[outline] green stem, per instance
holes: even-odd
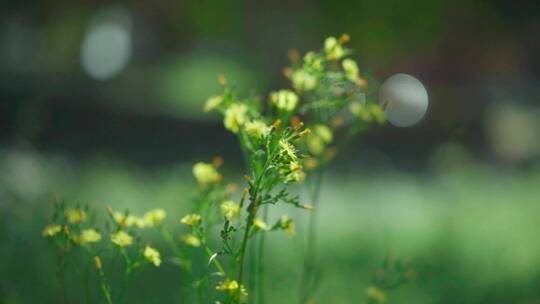
[[[258,304],[264,304],[265,299],[264,295],[265,287],[265,277],[264,256],[264,252],[266,233],[263,232],[260,236],[258,249],[259,249],[257,258],[258,262],[258,283],[257,281],[258,287]],[[263,218],[264,222],[267,222],[268,216],[268,205],[264,205]]]
[[[126,268],[123,274],[121,287],[120,290],[120,303],[125,303],[125,291],[127,287],[128,282],[130,273],[131,273],[131,260],[126,251],[123,247],[119,247],[120,252],[126,264]]]
[[[324,168],[322,167],[316,172],[315,185],[312,194],[312,203],[314,207],[314,211],[309,217],[307,242],[306,247],[306,253],[304,261],[304,268],[301,280],[300,299],[300,304],[306,303],[310,296],[310,292],[313,288],[314,273],[316,253],[316,228],[318,208],[317,207],[319,201],[320,193],[322,186],[322,181],[324,173]]]
[[[248,284],[249,290],[253,290],[253,294],[252,299],[256,299],[258,290],[256,289],[258,279],[254,271],[258,269],[258,265],[259,261],[257,258],[256,253],[257,248],[251,244],[250,245],[248,249],[249,253],[249,277]]]
[[[248,207],[249,213],[246,223],[246,228],[245,226],[244,234],[241,245],[239,265],[238,282],[239,286],[240,286],[237,299],[237,303],[240,303],[240,292],[243,281],[244,268],[244,264],[245,254],[247,246],[250,229],[256,214],[256,197]]]
[[[226,275],[224,268],[217,258],[217,257],[212,259],[212,262],[216,268],[222,275]],[[205,245],[205,249],[209,257],[210,257],[214,254],[209,247]]]
[[[101,265],[100,264],[97,268],[98,276],[100,280],[100,288],[103,295],[105,299],[107,304],[111,304],[113,303],[109,284],[108,283],[105,275]]]
[[[62,299],[62,303],[68,304],[68,301],[66,282],[66,270],[65,253],[62,248],[60,248],[58,253],[57,266],[57,279],[60,286],[60,290]]]
[[[245,254],[249,237],[249,233],[255,217],[259,206],[258,202],[258,198],[261,185],[263,178],[265,175],[269,165],[274,153],[272,152],[267,158],[255,185],[255,187],[251,196],[251,202],[248,208],[249,214],[246,223],[243,239],[241,245],[239,266],[238,283],[240,287],[238,291],[237,303],[240,303],[240,294],[243,281],[244,268],[244,264]]]

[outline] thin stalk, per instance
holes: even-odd
[[[61,248],[58,255],[57,266],[57,279],[60,286],[60,290],[62,299],[62,303],[68,304],[68,301],[66,282],[66,275],[65,258],[65,254]]]
[[[89,304],[91,303],[90,294],[90,265],[87,265],[86,270],[85,268],[84,280],[85,298],[87,304]]]
[[[258,304],[264,304],[265,299],[264,295],[265,287],[265,276],[264,253],[266,233],[262,232],[259,239],[258,254],[257,260],[258,260],[257,274],[258,280],[257,285],[258,283]],[[263,211],[263,221],[267,223],[268,215],[268,205],[265,205]]]
[[[244,234],[241,245],[240,253],[239,268],[238,279],[238,283],[241,287],[243,282],[244,268],[244,264],[245,254],[247,246],[249,235],[250,229],[256,214],[257,209],[256,205],[257,200],[255,195],[255,198],[248,207],[249,213],[246,223],[246,228],[245,226]],[[240,303],[240,298],[238,295],[237,299],[237,303]],[[239,295],[240,293],[240,288],[239,289]]]
[[[303,304],[308,300],[313,285],[316,254],[316,231],[317,223],[318,205],[324,172],[324,168],[322,166],[317,172],[315,178],[315,183],[312,194],[312,203],[314,207],[313,213],[309,215],[308,230],[308,234],[304,264],[304,268],[301,280],[300,299],[300,303]]]
[[[241,288],[243,280],[244,268],[245,251],[246,251],[249,234],[252,224],[257,212],[258,207],[259,193],[261,186],[262,180],[265,175],[272,158],[274,157],[274,150],[268,156],[261,171],[261,173],[258,177],[251,198],[251,202],[248,208],[248,212],[249,212],[243,237],[241,245],[240,254],[239,266],[238,283]],[[239,304],[240,299],[240,296],[236,297]],[[239,294],[241,289],[239,288]]]
[[[248,250],[249,250],[249,277],[248,284],[249,290],[253,290],[253,299],[256,299],[258,290],[256,290],[257,283],[258,279],[257,275],[255,274],[255,270],[258,269],[259,262],[260,262],[257,258],[256,254],[257,248],[251,243]]]
[[[94,259],[96,263],[97,273],[98,271],[98,276],[100,280],[100,289],[105,299],[107,304],[111,304],[113,303],[109,284],[108,283],[101,264],[101,260],[96,256]]]
[[[212,259],[212,262],[216,268],[221,274],[226,275],[224,268],[217,258],[213,258],[215,259]],[[205,245],[205,249],[209,257],[210,257],[214,254],[211,250],[210,248]]]
[[[131,274],[131,260],[125,249],[123,247],[119,247],[120,252],[124,259],[126,264],[126,269],[123,274],[122,282],[120,290],[120,303],[125,303],[125,290],[126,290],[130,274]]]

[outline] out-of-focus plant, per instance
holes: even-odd
[[[222,115],[224,127],[236,135],[246,164],[243,190],[237,195],[237,185],[228,183],[220,172],[223,160],[217,156],[211,163],[198,162],[193,167],[193,173],[198,185],[191,212],[176,219],[183,225],[184,231],[172,231],[163,223],[167,215],[163,209],[152,210],[141,216],[133,215],[129,211],[119,212],[108,208],[109,221],[106,227],[110,242],[103,242],[92,215],[88,220],[89,208],[70,209],[63,203],[56,203],[52,222],[42,233],[57,245],[59,260],[59,281],[63,282],[63,272],[71,260],[71,252],[79,249],[85,253],[87,260],[93,260],[103,297],[107,303],[125,303],[129,282],[139,269],[147,265],[158,267],[162,264],[162,256],[156,247],[144,241],[142,229],[155,228],[161,234],[172,255],[164,260],[178,266],[183,276],[180,289],[185,303],[265,303],[265,234],[274,231],[283,231],[291,237],[296,233],[295,221],[285,214],[271,221],[268,217],[268,209],[277,204],[285,204],[311,212],[300,293],[300,303],[306,303],[312,300],[313,291],[317,288],[315,273],[316,210],[324,172],[330,162],[354,136],[374,125],[383,125],[385,121],[385,107],[395,100],[395,94],[391,94],[380,106],[374,101],[366,80],[360,72],[357,63],[350,57],[353,52],[345,47],[350,38],[344,34],[340,38],[328,37],[320,51],[307,53],[302,57],[298,51],[288,52],[292,65],[283,71],[291,81],[293,89],[282,89],[271,92],[267,98],[256,96],[242,97],[223,75],[218,78],[224,92],[208,99],[203,111],[217,111]],[[121,282],[111,282],[110,271],[101,256],[109,248],[124,261]],[[310,204],[304,203],[289,190],[290,185],[304,182],[307,178],[313,182]],[[368,298],[381,300],[387,284],[380,280],[368,290]],[[250,251],[256,260],[248,266]]]

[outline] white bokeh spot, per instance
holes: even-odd
[[[393,125],[399,127],[408,127],[417,123],[423,118],[427,111],[428,107],[428,94],[426,89],[420,81],[411,75],[405,74],[396,74],[387,79],[382,85],[379,92],[379,102],[385,109],[385,114],[388,121]]]
[[[132,52],[132,36],[129,16],[126,12],[117,10],[106,12],[100,16],[96,17],[90,25],[85,36],[81,46],[81,63],[84,70],[89,76],[97,80],[107,80],[112,78],[121,72],[127,65]]]

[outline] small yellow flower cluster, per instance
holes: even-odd
[[[159,252],[154,248],[150,246],[146,246],[143,252],[143,256],[144,256],[146,260],[153,264],[157,267],[159,267],[162,261],[161,260],[161,256]]]
[[[182,223],[189,226],[197,226],[200,224],[201,220],[201,216],[197,214],[188,214],[181,219],[181,223]]]
[[[307,52],[303,59],[305,64],[306,68],[317,71],[322,71],[323,67],[323,58],[322,58],[312,51],[308,51],[310,52]]]
[[[65,216],[69,223],[78,223],[83,222],[86,218],[86,213],[82,208],[74,209],[69,208],[65,210]]]
[[[292,83],[294,88],[298,91],[308,91],[313,90],[316,86],[318,82],[317,78],[313,75],[309,73],[302,69],[297,69],[292,73],[291,78]]]
[[[278,109],[284,111],[290,112],[294,110],[298,103],[299,99],[297,95],[293,91],[287,90],[281,90],[270,93],[270,103],[274,105]]]
[[[318,76],[323,69],[323,58],[315,53],[310,51],[304,56],[303,60],[303,64],[302,68],[294,70],[290,76],[292,83],[293,87],[298,91],[311,91],[317,86],[318,82]]]
[[[367,123],[376,122],[382,126],[386,120],[385,116],[384,111],[379,105],[371,103],[366,105],[359,102],[354,102],[350,104],[350,110],[354,115],[358,117],[363,121]]]
[[[295,224],[293,220],[286,215],[282,215],[278,224],[280,228],[286,232],[289,237],[291,237],[295,235],[296,233]]]
[[[261,230],[266,231],[264,230],[269,230],[269,228],[266,222],[259,218],[255,218],[253,221],[253,226],[255,230]]]
[[[346,78],[351,81],[356,83],[359,77],[359,69],[357,64],[353,59],[347,58],[342,61],[342,66],[345,73]]]
[[[280,149],[280,154],[281,154],[285,157],[295,161],[297,160],[296,150],[294,146],[288,141],[284,139],[282,139],[279,141]]]
[[[127,233],[121,230],[115,233],[112,233],[110,237],[112,242],[118,246],[123,247],[128,246],[133,244],[133,237]]]
[[[50,237],[54,236],[59,233],[62,229],[61,225],[55,224],[48,224],[42,231],[42,235],[45,237]]]
[[[292,161],[294,162],[290,162],[287,168],[281,168],[280,173],[283,177],[283,182],[286,183],[292,183],[299,182],[303,181],[305,177],[305,173],[302,169],[302,166],[296,161]]]
[[[310,128],[313,130],[307,138],[307,145],[310,153],[314,155],[319,155],[323,153],[327,145],[331,143],[333,139],[333,134],[331,129],[325,125],[319,124]]]
[[[130,214],[126,215],[125,213],[117,212],[113,212],[113,218],[120,226],[125,227],[130,227],[134,226],[142,229],[155,226],[160,225],[166,217],[166,212],[162,209],[158,208],[150,211],[146,213],[141,217],[135,216]]]
[[[269,133],[270,129],[270,127],[260,120],[253,120],[245,123],[245,129],[248,135],[259,139],[265,136]]]
[[[166,211],[160,208],[158,208],[150,211],[146,213],[143,217],[144,220],[147,224],[149,227],[160,225],[166,217],[167,216]]]
[[[222,202],[220,206],[221,212],[226,219],[230,221],[231,221],[237,218],[240,214],[240,205],[237,203],[231,200],[227,200],[227,201]]]
[[[199,184],[203,186],[209,184],[219,182],[222,178],[221,174],[217,170],[215,166],[211,164],[202,162],[197,162],[193,167],[192,172],[195,178]]]
[[[248,295],[247,291],[244,286],[240,286],[236,280],[225,279],[227,280],[221,282],[216,286],[216,290],[226,292],[230,294],[233,294],[237,292],[240,287],[240,296],[245,297]]]
[[[223,120],[225,128],[229,130],[234,133],[238,133],[241,126],[246,122],[248,109],[247,105],[240,103],[232,103],[225,111],[224,116],[224,120]]]
[[[208,112],[213,110],[217,108],[222,102],[223,101],[223,97],[221,96],[212,96],[207,100],[203,109],[204,112]]]
[[[333,37],[329,37],[325,40],[324,45],[324,49],[328,60],[338,60],[345,56],[345,51],[341,43],[337,38]]]
[[[283,183],[297,182],[302,181],[305,175],[299,162],[297,154],[296,149],[290,142],[282,138],[279,143],[280,147],[280,151],[279,153],[284,162],[283,166],[280,168],[279,172],[283,179]]]
[[[200,247],[202,242],[201,241],[199,238],[192,234],[186,234],[182,236],[181,235],[181,239],[186,245],[194,247]]]
[[[130,227],[135,226],[139,228],[146,228],[147,224],[144,220],[143,218],[132,215],[119,212],[114,212],[113,217],[114,220],[120,225],[124,227]]]
[[[371,299],[377,302],[382,303],[380,302],[385,302],[387,298],[386,294],[382,290],[377,287],[373,286],[369,286],[366,291],[366,295]]]
[[[97,230],[93,229],[83,229],[80,233],[74,237],[74,242],[82,245],[90,243],[98,242],[100,241],[102,237],[100,233]]]

